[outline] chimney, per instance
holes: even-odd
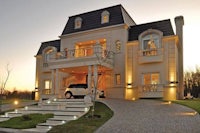
[[[183,69],[183,30],[184,20],[183,16],[179,16],[175,17],[176,33],[176,34],[178,37],[178,78],[179,86],[177,92],[178,95],[177,96],[178,99],[183,99],[184,97],[184,85],[183,85],[184,83],[183,78],[184,74]]]

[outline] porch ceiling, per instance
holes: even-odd
[[[59,69],[63,72],[70,73],[84,73],[82,74],[87,73],[88,73],[88,66],[81,66],[79,67],[75,67],[67,68],[63,68]],[[102,66],[98,66],[98,72],[101,72],[110,70],[112,69]],[[92,70],[93,72],[93,67]]]

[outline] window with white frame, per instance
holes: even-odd
[[[145,35],[142,39],[142,48],[143,54],[144,56],[148,56],[157,55],[157,48],[158,50],[161,46],[159,39],[159,36],[156,34],[149,34]]]
[[[121,75],[120,74],[116,74],[116,85],[120,85],[121,83]]]
[[[101,15],[101,24],[108,23],[109,21],[110,13],[107,11],[103,11]]]
[[[158,73],[146,73],[144,74],[143,75],[143,79],[142,77],[143,81],[143,85],[153,85],[161,83],[160,82],[160,74]]]
[[[82,24],[82,18],[78,17],[75,19],[75,27],[73,28],[77,29],[81,28]]]
[[[45,80],[44,85],[45,83],[45,89],[51,89],[51,80]]]

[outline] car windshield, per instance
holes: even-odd
[[[72,84],[67,88],[87,88],[87,84]]]

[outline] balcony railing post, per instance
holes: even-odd
[[[98,43],[94,45],[94,53],[97,57],[101,57],[102,55],[101,56],[102,52],[102,46]]]

